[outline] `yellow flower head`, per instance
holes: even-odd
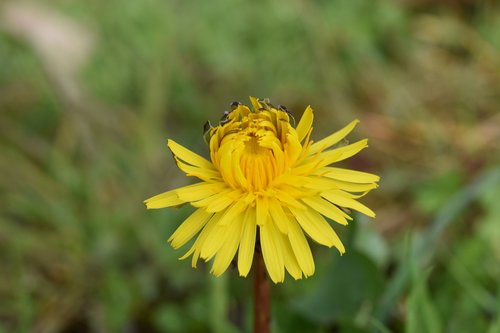
[[[284,107],[275,107],[268,102],[250,97],[254,109],[235,103],[231,112],[225,114],[219,125],[214,128],[208,128],[206,134],[209,145],[211,162],[171,140],[167,143],[180,169],[188,175],[200,178],[200,182],[160,194],[145,201],[147,208],[153,209],[183,205],[188,203],[197,209],[179,227],[168,240],[176,250],[198,234],[191,248],[181,259],[191,256],[193,268],[200,257],[206,261],[214,259],[211,272],[217,276],[223,274],[237,253],[237,263],[240,276],[247,276],[251,267],[256,247],[260,247],[269,276],[275,283],[284,281],[285,268],[294,279],[311,276],[316,268],[305,233],[317,243],[330,247],[335,246],[341,254],[345,252],[343,244],[325,217],[345,226],[352,218],[341,208],[351,208],[371,217],[375,216],[374,212],[356,200],[377,186],[378,176],[368,173],[333,167],[329,165],[350,158],[368,145],[366,139],[347,145],[330,149],[345,137],[358,124],[357,119],[342,129],[317,142],[310,139],[314,112],[308,106],[295,129],[292,117]]]

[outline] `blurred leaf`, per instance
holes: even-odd
[[[349,250],[343,257],[334,257],[334,261],[319,279],[317,286],[301,299],[293,301],[293,308],[308,319],[322,323],[333,323],[343,318],[353,320],[364,304],[369,304],[373,303],[383,287],[383,279],[380,271],[373,261],[366,256],[355,250]]]
[[[362,328],[349,322],[344,324],[341,323],[340,326],[340,332],[345,333],[369,333],[369,330],[365,328]]]
[[[406,332],[411,333],[419,333],[423,332],[432,333],[438,333],[442,332],[439,316],[435,306],[429,296],[429,293],[427,287],[427,275],[420,267],[416,265],[415,260],[410,258],[413,275],[413,280],[410,292],[406,306],[407,313],[406,328]]]
[[[188,331],[188,323],[182,307],[171,303],[161,304],[163,305],[158,306],[154,313],[153,318],[153,322],[156,328],[161,332],[178,332],[180,333]]]
[[[423,233],[418,242],[412,250],[410,257],[418,267],[422,267],[428,263],[437,250],[436,244],[447,226],[456,220],[457,216],[474,200],[478,198],[482,192],[492,187],[497,187],[500,181],[500,170],[497,166],[492,168],[485,170],[468,185],[463,188],[448,200],[445,205],[441,208],[432,222]],[[390,279],[377,307],[376,317],[381,320],[385,320],[391,311],[393,311],[398,298],[407,284],[410,273],[408,268],[412,267],[405,264],[400,264],[394,276]]]
[[[229,317],[229,308],[228,304],[229,300],[228,289],[229,286],[228,281],[230,272],[227,272],[219,277],[211,276],[207,277],[210,288],[210,292],[211,294],[209,308],[211,323],[211,328],[213,332],[219,332],[223,333],[234,332],[228,317]]]
[[[272,314],[273,316],[271,324],[272,332],[281,333],[320,333],[325,332],[314,321],[304,318],[304,316],[298,314],[294,311],[281,302],[274,302],[272,308]]]
[[[368,256],[372,260],[379,265],[379,267],[386,263],[389,257],[390,250],[386,241],[377,230],[376,227],[377,219],[374,220],[360,216],[356,220],[357,231],[355,234],[354,245],[356,249]]]
[[[121,331],[125,328],[132,311],[133,302],[132,289],[130,283],[131,282],[127,277],[127,275],[122,274],[116,268],[107,272],[106,281],[106,287],[103,292],[104,292],[102,301],[103,301],[105,321],[107,322],[108,326],[111,331]]]
[[[485,240],[489,244],[493,257],[496,258],[497,266],[500,267],[500,206],[498,203],[498,199],[500,196],[500,186],[496,186],[485,190],[482,194],[480,199],[485,211],[483,216],[479,225],[479,231],[481,238]]]
[[[421,210],[426,213],[432,213],[438,210],[447,201],[450,196],[459,190],[461,183],[461,176],[458,170],[451,170],[440,175],[433,177],[416,188],[416,203]]]

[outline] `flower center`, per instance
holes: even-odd
[[[270,185],[276,174],[274,168],[275,164],[273,152],[268,148],[262,147],[259,143],[259,138],[251,135],[249,140],[245,142],[244,148],[239,161],[239,166],[248,183],[247,186],[249,190],[258,191],[265,189]]]
[[[264,110],[262,109],[252,112],[246,106],[242,106],[230,113],[228,122],[216,127],[212,133],[210,145],[212,160],[219,170],[226,183],[235,188],[239,188],[247,192],[262,192],[272,185],[274,179],[283,173],[285,169],[286,143],[286,136],[289,131],[293,130],[289,124],[289,119],[286,113],[272,108]]]
[[[264,153],[266,149],[260,146],[258,142],[258,138],[254,135],[248,135],[248,139],[245,143],[244,154],[251,155],[256,155]]]

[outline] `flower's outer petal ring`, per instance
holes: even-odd
[[[315,268],[314,262],[310,248],[306,238],[303,232],[298,223],[290,212],[290,215],[286,214],[289,218],[289,231],[288,236],[293,252],[302,271],[306,277],[310,276],[314,274]]]
[[[251,207],[248,207],[244,217],[243,224],[243,228],[239,247],[238,256],[238,269],[240,276],[246,277],[248,274],[251,268],[255,250],[256,234],[256,227],[257,229],[255,208]]]
[[[332,167],[324,167],[315,171],[314,174],[329,178],[335,179],[348,182],[357,183],[369,183],[378,182],[381,178],[377,175],[373,174],[354,170]]]
[[[301,279],[302,277],[302,271],[297,261],[297,259],[293,251],[290,241],[286,235],[281,234],[282,238],[284,260],[285,267],[289,274],[296,280]]]
[[[227,269],[235,256],[241,237],[244,215],[244,213],[240,214],[233,220],[231,224],[227,225],[227,233],[224,240],[223,240],[221,248],[217,252],[211,271],[215,276],[219,276],[223,274]]]
[[[198,209],[193,213],[185,220],[182,223],[176,230],[168,240],[171,244],[174,249],[177,249],[182,246],[192,238],[197,233],[204,227],[210,218],[214,214],[206,212],[204,209]]]
[[[206,159],[170,139],[167,142],[168,147],[169,147],[173,154],[186,163],[197,167],[211,170],[215,170],[214,165]]]
[[[323,151],[327,149],[337,143],[349,134],[360,121],[356,119],[340,130],[317,142],[311,145],[309,152],[310,156],[320,151]]]
[[[312,198],[303,198],[302,201],[314,210],[336,222],[343,225],[347,225],[348,223],[344,213],[337,207],[328,201],[327,201],[320,197],[314,197]]]
[[[147,209],[157,209],[161,208],[178,206],[183,204],[187,202],[180,199],[176,193],[176,190],[172,190],[157,195],[150,198],[144,201],[146,205]]]
[[[309,236],[312,239],[318,243],[330,247],[334,246],[339,246],[339,241],[338,237],[335,232],[325,219],[318,213],[311,209],[305,210],[301,210],[290,208],[290,210],[302,228]]]
[[[375,213],[371,209],[357,201],[349,197],[349,195],[339,190],[332,190],[325,192],[321,193],[321,196],[332,203],[339,206],[353,209],[358,211],[370,217],[375,218]]]
[[[263,258],[269,275],[271,279],[274,283],[283,282],[285,274],[284,273],[285,268],[284,264],[282,240],[280,233],[273,224],[275,223],[268,221],[270,222],[260,226],[260,240]]]
[[[184,172],[188,176],[193,176],[198,178],[204,181],[222,181],[221,176],[219,170],[214,170],[193,166],[185,162],[176,156],[174,158],[179,169]]]
[[[356,154],[369,145],[367,145],[368,139],[364,139],[356,142],[343,147],[338,148],[323,152],[319,154],[319,158],[321,159],[321,163],[319,164],[321,167],[326,166],[330,164],[344,160]]]
[[[215,195],[226,188],[225,184],[221,182],[210,183],[208,182],[202,182],[186,186],[175,190],[175,191],[180,199],[186,202],[198,201],[206,198]]]

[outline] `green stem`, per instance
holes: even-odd
[[[211,276],[209,277],[211,284],[211,329],[215,332],[228,332],[227,315],[228,306],[227,283],[227,275],[223,275],[219,277],[215,277]]]

